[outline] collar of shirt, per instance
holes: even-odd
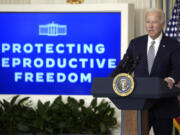
[[[158,36],[160,37],[158,37],[154,40],[155,42],[154,46],[155,48],[155,57],[156,55],[158,50],[162,37],[162,33]],[[151,43],[153,40],[149,35],[148,37],[147,50],[147,54],[149,49],[149,48],[151,44]]]

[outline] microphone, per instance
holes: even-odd
[[[125,70],[127,68],[130,58],[129,54],[127,52],[124,56],[124,58],[122,64],[122,69]]]
[[[122,71],[122,72],[127,73],[130,71],[131,66],[133,62],[132,58],[131,57],[130,53],[126,53],[124,56],[121,67]]]
[[[132,55],[130,53],[126,53],[123,58],[124,59],[120,62],[119,66],[117,66],[115,70],[110,74],[111,77],[115,77],[118,73],[126,73],[131,74],[133,73],[135,69],[138,64],[141,57],[141,55],[139,52],[138,54],[135,58],[135,60],[133,60]]]
[[[115,77],[117,74],[122,73],[128,73],[132,64],[132,59],[130,53],[126,52],[126,53],[123,58],[122,61],[120,61],[119,65],[116,67],[110,75],[110,77]]]
[[[139,53],[138,53],[135,58],[134,63],[132,65],[130,71],[129,69],[129,74],[132,74],[134,71],[137,65],[138,65],[141,58],[141,54]]]

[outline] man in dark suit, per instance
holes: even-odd
[[[145,19],[145,23],[147,34],[143,36],[136,38],[131,41],[126,53],[129,55],[129,60],[135,60],[136,56],[140,54],[141,58],[138,65],[136,67],[134,73],[134,77],[158,77],[163,78],[170,90],[180,79],[180,43],[175,40],[165,36],[162,31],[165,24],[165,15],[162,10],[156,9],[151,9],[146,12]],[[173,125],[172,120],[173,117],[180,116],[180,109],[176,98],[172,98],[168,99],[164,98],[157,101],[155,105],[149,110],[149,129],[153,127],[155,135],[172,135],[172,129]],[[123,72],[122,65],[123,62],[120,62],[119,64],[111,74],[111,77],[115,77],[119,73]]]

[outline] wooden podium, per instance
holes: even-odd
[[[121,135],[149,135],[148,124],[148,109],[151,108],[156,101],[157,99],[164,98],[176,97],[176,96],[180,95],[180,89],[176,87],[170,90],[167,86],[166,82],[160,78],[154,77],[149,78],[151,77],[145,78],[146,77],[141,77],[139,78],[134,78],[135,86],[134,90],[131,94],[131,95],[124,97],[118,96],[114,91],[112,86],[113,80],[113,78],[94,78],[93,81],[92,85],[91,94],[95,97],[107,97],[115,104],[117,108],[122,109],[122,113],[121,118],[122,122],[121,127]]]

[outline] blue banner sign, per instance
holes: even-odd
[[[108,77],[109,75],[116,66],[120,59],[121,45],[121,14],[117,12],[108,12],[110,13],[100,12],[97,13],[93,12],[55,13],[51,13],[9,12],[0,12],[0,27],[1,31],[0,36],[0,94],[46,94],[69,95],[90,95],[91,86],[93,77]]]

